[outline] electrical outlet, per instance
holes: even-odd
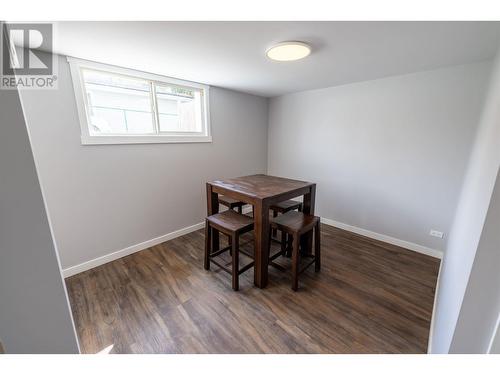
[[[438,238],[442,239],[444,236],[443,232],[442,232],[435,230],[430,230],[430,235]]]

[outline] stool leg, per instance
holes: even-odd
[[[292,262],[292,289],[297,292],[298,286],[298,280],[299,258],[299,246],[300,238],[298,235],[298,233],[294,233],[293,238]]]
[[[271,257],[271,245],[272,243],[271,238],[272,240],[271,230],[269,230],[268,234],[269,250],[268,254],[267,265],[268,265],[268,267],[271,262],[269,258]]]
[[[240,206],[242,205],[238,206],[238,213],[241,214],[242,214],[242,206]]]
[[[239,238],[237,234],[236,234],[232,240],[232,286],[233,290],[238,291],[239,289]]]
[[[210,268],[210,263],[211,243],[211,228],[210,228],[208,220],[206,220],[205,227],[205,245],[204,264],[204,268],[207,270],[211,269]]]
[[[291,235],[287,234],[286,236],[287,240],[287,246],[286,255],[289,259],[292,255],[292,243],[293,239]]]
[[[228,246],[230,247],[229,250],[229,255],[232,256],[232,237],[230,236],[228,236]]]
[[[274,239],[277,235],[277,230],[278,229],[274,228],[272,230],[272,236]],[[273,218],[277,217],[278,215],[278,211],[273,209]]]
[[[320,236],[321,238],[320,231],[320,222],[319,219],[315,226],[314,231],[315,252],[314,254],[315,256],[315,271],[317,272],[320,270],[321,266],[321,245]]]
[[[281,231],[281,251],[283,256],[287,255],[286,254],[287,248],[287,238],[286,233],[285,231]]]

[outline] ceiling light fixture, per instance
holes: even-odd
[[[279,43],[268,49],[266,53],[268,57],[273,60],[280,61],[292,61],[301,59],[307,57],[311,53],[311,49],[309,45],[305,43],[296,41],[288,41]]]

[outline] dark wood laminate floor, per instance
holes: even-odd
[[[203,270],[203,231],[197,231],[68,278],[66,282],[82,352],[95,353],[112,345],[112,353],[426,353],[439,260],[322,224],[322,271],[315,274],[313,266],[302,274],[299,292],[291,291],[289,275],[271,267],[269,286],[262,290],[253,286],[253,269],[240,276],[240,292],[232,291],[229,275],[213,266],[211,271]],[[251,235],[244,235],[243,241],[251,239]]]

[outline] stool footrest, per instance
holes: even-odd
[[[241,268],[238,272],[238,274],[240,274],[246,271],[252,267],[254,266],[254,262],[250,262],[250,263]]]
[[[243,254],[252,259],[254,259],[254,254],[250,253],[245,250],[239,249],[239,252]]]
[[[309,263],[299,270],[298,274],[300,275],[301,274],[308,268],[313,264],[314,264],[316,260],[314,256],[307,257],[312,259]],[[286,271],[287,269],[287,268],[277,263],[273,262],[271,258],[270,259],[269,264],[274,267],[281,271]],[[274,255],[280,255],[280,253],[278,253]]]
[[[298,273],[299,275],[303,273],[307,268],[316,262],[316,260],[314,256],[313,256],[311,261],[305,266],[301,269],[300,269]]]
[[[232,274],[232,272],[230,268],[228,268],[224,265],[223,265],[217,261],[213,259],[209,259],[211,260],[209,261],[213,263],[222,269],[224,271],[230,274]]]
[[[285,255],[285,252],[287,251],[280,251],[278,252],[273,255],[269,257],[269,261],[273,261],[274,260],[280,256]]]
[[[286,271],[287,269],[283,266],[274,262],[270,261],[269,264],[275,268],[281,271]]]
[[[210,254],[210,257],[215,257],[231,249],[231,246],[227,246],[227,247],[221,249],[215,252]]]
[[[230,274],[232,274],[232,270],[224,265],[213,259],[210,259],[210,261],[219,267],[224,271]],[[253,261],[242,267],[239,271],[238,269],[238,274],[240,274],[246,271],[255,265]]]

